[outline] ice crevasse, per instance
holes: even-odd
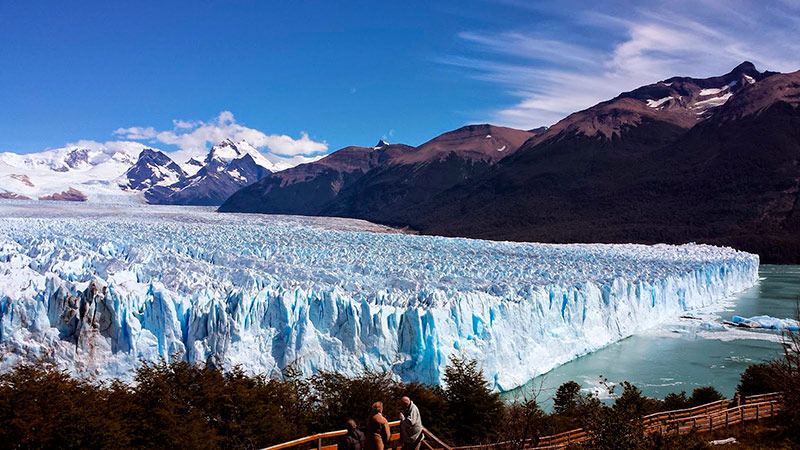
[[[21,361],[44,357],[77,374],[129,379],[142,361],[182,359],[197,363],[214,357],[227,366],[239,365],[253,373],[275,374],[290,364],[308,375],[322,370],[354,375],[365,369],[390,370],[401,380],[439,383],[452,355],[477,359],[489,381],[498,391],[514,388],[560,364],[671,319],[688,310],[707,306],[755,284],[758,278],[758,256],[732,249],[703,245],[563,245],[499,242],[390,233],[385,228],[357,220],[226,214],[190,207],[140,207],[106,208],[100,205],[74,207],[28,204],[13,207],[0,207],[0,370],[8,370]]]

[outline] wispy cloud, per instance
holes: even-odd
[[[614,3],[614,10],[603,10],[606,4],[576,2],[565,7],[579,13],[558,18],[566,27],[543,27],[534,32],[524,29],[490,31],[464,31],[457,36],[469,45],[469,55],[450,55],[440,58],[438,62],[460,68],[476,79],[501,85],[519,100],[514,104],[491,112],[488,119],[493,122],[523,128],[552,124],[570,113],[587,107],[639,86],[677,75],[696,76],[711,76],[724,73],[745,60],[753,61],[761,70],[793,71],[800,69],[800,41],[795,36],[800,24],[800,12],[796,3],[743,0],[720,2],[709,0],[679,0],[660,6],[644,8],[637,2]],[[568,26],[582,29],[581,41],[564,29]],[[538,11],[548,11],[548,7],[540,3],[535,6]],[[529,7],[521,2],[517,7]]]
[[[172,130],[159,131],[152,127],[137,127],[119,128],[113,133],[125,139],[137,141],[143,140],[177,146],[180,150],[177,153],[187,157],[205,154],[208,149],[209,145],[214,145],[226,139],[237,141],[244,140],[265,152],[283,156],[312,155],[327,151],[327,143],[314,141],[305,133],[301,133],[300,138],[293,138],[287,135],[267,134],[259,130],[247,127],[236,122],[233,114],[229,111],[223,111],[214,119],[210,121],[196,121],[174,120]]]

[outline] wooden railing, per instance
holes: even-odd
[[[298,450],[338,450],[338,444],[330,442],[347,434],[347,430],[336,431],[317,434],[279,444],[261,449],[264,450],[280,450],[299,446]],[[426,428],[423,427],[423,434],[425,438],[422,442],[422,448],[426,450],[454,450],[443,442]],[[398,428],[401,421],[388,422],[392,433],[387,448],[392,448],[401,446]]]
[[[782,409],[782,397],[780,393],[771,393],[746,397],[746,404],[739,406],[732,406],[732,400],[722,400],[692,408],[654,413],[643,418],[643,424],[646,434],[660,433],[665,434],[684,434],[694,430],[700,432],[715,430],[748,421],[771,417],[777,414]],[[421,446],[426,450],[501,450],[515,448],[522,448],[533,450],[561,449],[570,445],[587,442],[591,437],[587,431],[581,428],[537,439],[527,439],[522,446],[520,441],[510,441],[474,446],[450,447],[439,439],[428,430],[423,428],[424,439]],[[339,438],[347,434],[346,430],[317,434],[269,447],[261,450],[281,450],[298,446],[298,450],[338,450],[338,445],[330,442],[335,438]],[[389,423],[392,434],[387,448],[400,447],[399,434],[395,432],[399,426],[399,421]]]
[[[692,408],[654,413],[643,418],[643,425],[645,429],[645,434],[660,433],[665,434],[685,434],[694,429],[699,432],[710,431],[734,425],[741,422],[774,416],[781,408],[782,397],[778,392],[747,397],[745,405],[731,407],[732,400],[722,400]],[[587,442],[592,436],[585,430],[581,428],[553,435],[541,437],[537,440],[528,438],[522,446],[519,441],[511,442],[503,442],[485,445],[456,447],[452,450],[500,450],[512,448],[523,448],[533,450],[540,450],[559,449],[575,444]]]

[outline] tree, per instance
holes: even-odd
[[[445,397],[448,403],[449,416],[453,419],[450,427],[454,433],[453,442],[457,445],[488,443],[496,434],[502,415],[503,404],[497,392],[492,392],[481,370],[477,369],[477,361],[457,357],[453,357],[445,370]]]
[[[557,414],[568,414],[573,413],[577,410],[581,400],[581,385],[574,381],[569,381],[559,386],[554,397],[554,412]]]
[[[595,408],[587,410],[584,421],[584,426],[590,434],[591,447],[596,449],[633,450],[651,448],[652,440],[645,436],[642,419],[644,415],[658,408],[658,401],[643,396],[638,388],[629,382],[624,382],[617,386],[611,386],[604,378],[601,382],[613,396],[615,388],[622,387],[623,391],[615,401],[613,408],[602,405],[594,396]]]
[[[538,444],[540,437],[544,436],[549,428],[547,422],[547,416],[539,406],[535,398],[515,402],[506,406],[501,433],[499,437],[501,441],[511,443],[507,446],[511,450],[521,450]]]
[[[345,421],[353,418],[358,424],[363,424],[369,414],[372,403],[379,401],[384,402],[384,415],[391,420],[399,411],[399,399],[394,396],[395,384],[389,373],[367,371],[357,377],[347,377],[338,373],[321,372],[311,378],[316,409],[314,431],[326,431],[344,428]]]
[[[789,436],[796,442],[800,442],[800,333],[793,331],[784,331],[784,355],[774,363],[775,374],[774,379],[777,390],[782,392],[784,405],[780,415],[779,419],[786,429]],[[800,308],[795,318],[800,322]]]

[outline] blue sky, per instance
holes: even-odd
[[[223,136],[253,140],[263,151],[292,156],[328,152],[347,145],[372,145],[380,138],[417,145],[440,133],[469,123],[486,122],[525,128],[551,124],[567,114],[636,87],[674,75],[709,76],[724,73],[743,60],[751,60],[761,69],[792,71],[800,69],[800,2],[794,0],[633,2],[544,1],[342,2],[192,1],[132,2],[0,1],[0,151],[33,152],[79,142],[134,140],[167,150],[199,151]]]

